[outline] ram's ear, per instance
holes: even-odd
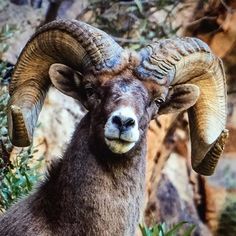
[[[81,84],[82,79],[82,75],[77,72],[71,68],[63,64],[59,64],[58,63],[50,65],[49,74],[52,83],[57,89],[63,93],[80,101],[84,104],[85,102],[85,97],[84,92],[82,88],[82,82]]]
[[[200,94],[200,91],[198,86],[191,84],[180,84],[182,85],[177,85],[171,88],[170,89],[165,102],[161,105],[158,113],[161,114],[165,114],[169,113],[180,112],[186,110],[195,104]]]

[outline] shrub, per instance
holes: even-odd
[[[139,227],[142,233],[142,236],[172,236],[179,235],[179,231],[181,231],[181,235],[184,236],[190,236],[192,233],[195,227],[195,225],[192,225],[188,227],[185,229],[183,229],[183,226],[188,223],[185,221],[184,221],[174,225],[171,229],[167,229],[167,225],[165,223],[159,224],[157,224],[150,228],[144,225],[139,225]]]

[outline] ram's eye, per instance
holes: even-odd
[[[159,106],[166,101],[165,100],[163,97],[158,97],[160,98],[156,98],[154,101],[157,106]]]
[[[120,95],[118,94],[114,94],[113,93],[112,98],[114,101],[118,99],[119,99]]]
[[[87,85],[85,86],[85,90],[87,97],[88,97],[92,96],[94,93],[94,89],[91,85]]]

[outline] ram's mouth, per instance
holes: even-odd
[[[121,138],[115,138],[105,137],[105,139],[107,139],[109,141],[113,141],[126,145],[124,144],[129,144],[135,142],[133,141],[128,141]]]
[[[127,152],[133,148],[136,142],[129,141],[121,139],[113,138],[109,138],[105,137],[105,142],[109,149],[114,153],[119,154],[123,154]]]

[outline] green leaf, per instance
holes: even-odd
[[[183,221],[175,225],[174,226],[172,229],[167,232],[165,236],[173,236],[173,234],[178,232],[178,230],[185,224],[189,222]]]
[[[149,230],[145,225],[144,223],[143,226],[140,224],[139,223],[139,227],[142,233],[142,236],[152,236],[150,231]]]
[[[194,230],[196,226],[194,225],[191,226],[187,229],[183,235],[184,236],[191,236],[191,235]]]
[[[152,230],[152,236],[162,236],[160,235],[159,234],[159,230],[158,225],[154,225],[154,226]]]
[[[165,236],[165,227],[164,229],[163,224],[159,224],[158,226],[159,232],[159,236]]]
[[[139,0],[134,0],[134,1],[137,6],[140,13],[143,13],[143,9],[142,2]]]

